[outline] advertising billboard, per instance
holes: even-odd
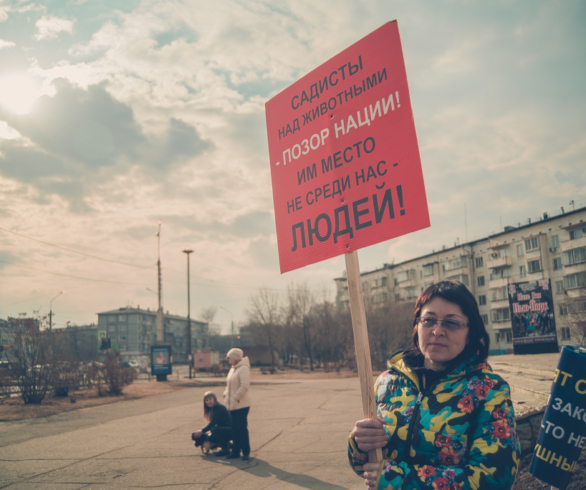
[[[172,357],[171,346],[151,346],[151,371],[152,375],[168,375],[172,374]]]
[[[508,289],[510,312],[512,327],[514,352],[520,354],[524,353],[557,352],[558,348],[555,323],[553,300],[550,279],[544,279],[519,283],[509,284]]]

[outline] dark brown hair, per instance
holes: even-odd
[[[468,319],[468,342],[462,354],[462,360],[468,360],[478,353],[478,362],[486,362],[490,347],[490,338],[480,315],[478,305],[475,298],[465,285],[457,281],[441,281],[428,287],[418,298],[414,309],[412,342],[411,351],[422,353],[419,346],[418,331],[417,326],[423,307],[434,298],[438,297],[455,304],[461,308],[462,312]]]
[[[204,416],[209,422],[211,418],[211,413],[213,409],[214,406],[210,407],[209,408],[205,402],[207,398],[213,398],[214,400],[214,405],[218,403],[217,400],[215,393],[209,391],[205,393],[204,394],[203,402],[204,410]]]

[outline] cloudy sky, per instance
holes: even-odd
[[[312,289],[334,291],[333,278],[343,274],[343,256],[282,275],[279,271],[263,103],[293,82],[390,19],[399,22],[432,224],[428,229],[359,251],[363,271],[402,261],[460,241],[476,239],[550,212],[586,206],[586,3],[582,1],[452,1],[328,0],[170,1],[0,0],[0,318],[35,311],[47,314],[52,298],[56,325],[95,323],[98,312],[129,305],[156,308],[157,269],[157,220],[162,220],[161,243],[164,308],[176,314],[186,315],[186,247],[195,250],[191,257],[192,316],[197,317],[202,307],[219,306],[217,320],[227,331],[231,318],[243,322],[249,298],[260,286],[284,291],[289,283],[307,282]]]

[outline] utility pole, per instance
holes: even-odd
[[[158,231],[156,235],[158,240],[158,259],[157,263],[158,273],[158,299],[157,322],[157,345],[163,345],[165,341],[164,326],[164,321],[162,305],[162,286],[161,271],[160,248],[161,219],[158,222]]]
[[[187,302],[188,306],[187,321],[187,337],[188,353],[189,375],[189,379],[192,379],[192,357],[191,334],[190,306],[190,255],[194,250],[182,250],[187,256]]]
[[[49,323],[49,329],[52,330],[52,315],[53,317],[52,308],[52,302],[58,297],[66,291],[62,290],[60,293],[53,298],[51,299],[50,304]]]

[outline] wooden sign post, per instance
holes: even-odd
[[[377,415],[370,351],[363,296],[359,265],[358,254],[356,250],[345,255],[349,296],[355,347],[356,359],[361,389],[363,409],[363,414],[365,418],[376,419]],[[382,457],[382,453],[381,448],[369,451],[369,462],[374,463],[381,461]]]

